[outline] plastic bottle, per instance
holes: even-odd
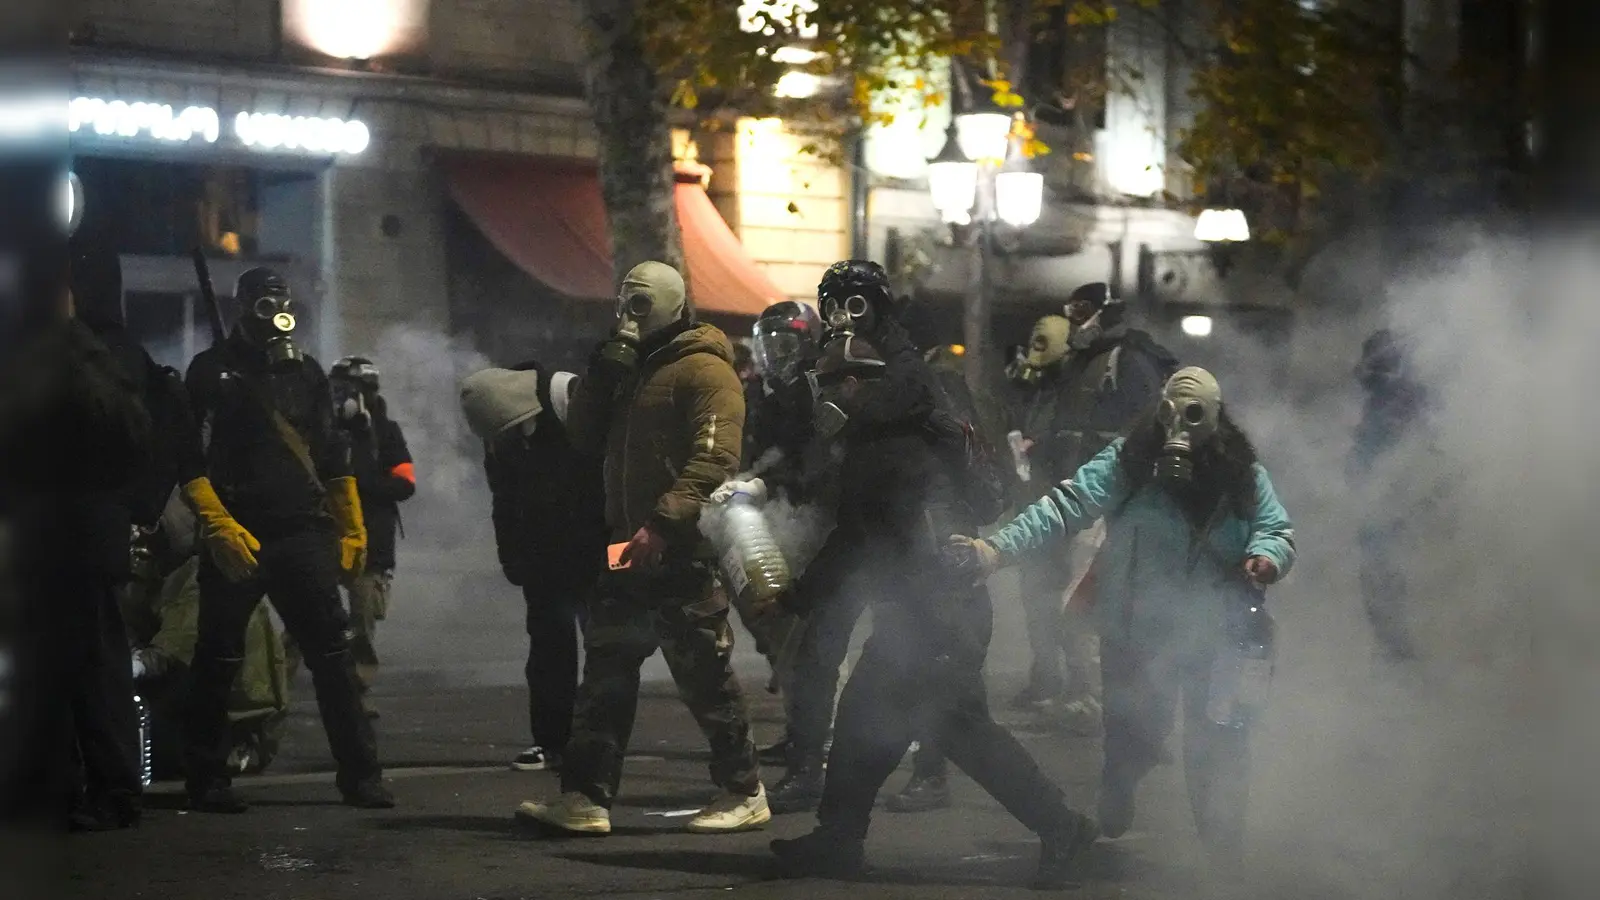
[[[761,508],[766,498],[764,485],[758,480],[750,483],[749,489],[736,491],[723,503],[722,554],[722,568],[732,588],[748,602],[765,603],[773,600],[790,587],[791,577],[787,562],[769,527]]]
[[[1243,728],[1255,721],[1265,709],[1275,666],[1275,623],[1265,607],[1265,593],[1252,588],[1242,599],[1230,599],[1225,614],[1225,642],[1213,664],[1206,716],[1216,725]]]
[[[153,778],[151,730],[151,720],[150,711],[140,695],[135,694],[134,699],[138,717],[138,722],[140,749],[140,768],[142,785],[147,787],[151,785]]]

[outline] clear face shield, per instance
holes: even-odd
[[[753,335],[752,348],[756,365],[764,378],[786,384],[794,382],[799,375],[803,361],[803,341],[801,335],[790,329],[766,329],[758,327]]]

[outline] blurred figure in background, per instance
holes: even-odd
[[[1036,322],[1024,355],[1013,363],[1009,375],[1017,390],[1010,430],[1019,434],[1018,446],[1026,461],[1030,480],[1019,482],[1018,500],[1025,505],[1071,475],[1152,406],[1166,377],[1177,368],[1176,360],[1143,332],[1128,328],[1125,305],[1102,283],[1091,283],[1074,290],[1062,316],[1046,316]],[[1092,629],[1077,611],[1064,608],[1063,594],[1086,573],[1103,536],[1089,529],[1064,546],[1026,557],[1021,564],[1021,586],[1032,652],[1029,683],[1013,703],[1019,708],[1039,708],[1077,729],[1099,723],[1100,705],[1096,695],[1096,648]]]
[[[1355,374],[1363,393],[1362,417],[1357,427],[1347,469],[1354,489],[1380,489],[1391,481],[1376,476],[1394,449],[1427,430],[1428,399],[1422,386],[1411,374],[1406,349],[1393,332],[1382,328],[1365,339]],[[1404,552],[1398,540],[1414,516],[1414,510],[1394,510],[1374,496],[1366,503],[1358,538],[1361,553],[1359,582],[1364,606],[1381,656],[1394,662],[1416,659],[1417,651],[1407,613],[1407,585],[1399,555]]]
[[[200,609],[198,522],[175,490],[156,529],[149,537],[144,552],[136,556],[134,577],[124,602],[124,614],[133,650],[133,674],[137,690],[151,714],[151,776],[158,780],[182,775],[183,713],[186,705]],[[289,690],[284,643],[263,603],[257,605],[246,627],[244,661],[229,697],[230,747],[227,768],[237,773],[258,773],[267,767],[278,752],[288,711]]]
[[[485,446],[485,470],[491,493],[493,523],[500,565],[507,580],[523,592],[530,649],[525,667],[532,744],[513,759],[511,767],[524,772],[559,768],[570,736],[579,675],[579,639],[587,620],[587,605],[603,568],[606,538],[601,467],[598,458],[577,453],[566,430],[567,411],[578,378],[569,372],[549,372],[531,360],[510,369],[487,369],[468,376],[461,385],[461,403],[467,422]]]
[[[376,623],[386,618],[396,563],[396,540],[400,525],[399,504],[412,497],[417,489],[414,465],[401,427],[388,414],[387,404],[380,392],[380,374],[376,365],[365,357],[347,357],[336,361],[328,373],[336,423],[348,436],[352,464],[368,538],[365,569],[346,581],[352,632],[350,648],[361,687],[363,709],[370,718],[378,716],[369,696],[379,664],[375,643]]]

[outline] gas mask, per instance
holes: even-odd
[[[1155,464],[1155,476],[1158,481],[1173,487],[1192,483],[1194,476],[1194,454],[1197,449],[1215,436],[1219,428],[1222,400],[1220,386],[1212,374],[1198,367],[1187,367],[1174,374],[1164,387],[1156,416],[1164,437],[1162,451]]]
[[[340,379],[330,379],[330,385],[336,417],[341,421],[349,423],[370,422],[371,417],[364,392],[360,384]]]
[[[682,320],[686,310],[686,289],[681,273],[662,262],[643,262],[631,269],[623,281],[618,298],[616,336],[638,342]]]
[[[1120,320],[1120,304],[1111,296],[1109,285],[1102,283],[1092,283],[1081,286],[1073,292],[1064,309],[1065,316],[1070,323],[1071,329],[1068,344],[1070,349],[1087,350],[1102,338],[1107,327],[1114,323],[1107,320],[1113,318]],[[1118,310],[1108,317],[1107,310],[1114,308]]]
[[[269,364],[275,368],[290,366],[303,359],[303,353],[294,342],[292,337],[297,325],[296,305],[290,296],[287,282],[273,270],[255,267],[240,276],[235,289],[235,297],[241,308],[239,328],[249,342],[263,350]]]
[[[831,295],[823,298],[821,304],[823,317],[829,332],[835,335],[848,334],[861,334],[873,332],[876,322],[876,314],[870,299],[860,294],[853,294],[847,297],[839,298]]]
[[[812,394],[812,422],[816,435],[826,441],[836,439],[844,430],[850,421],[845,409],[857,391],[870,388],[870,383],[878,380],[885,374],[887,366],[875,350],[859,338],[846,334],[842,339],[830,344],[817,368],[806,375]]]
[[[1022,386],[1034,386],[1040,383],[1046,371],[1067,356],[1071,324],[1064,316],[1043,316],[1034,326],[1026,352],[1015,360],[1009,368],[1008,375],[1012,381]]]

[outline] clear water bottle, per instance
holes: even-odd
[[[787,562],[769,526],[762,509],[766,499],[764,484],[756,479],[747,488],[736,491],[723,503],[722,554],[722,568],[730,585],[745,601],[757,604],[770,602],[790,588],[791,575]]]
[[[141,779],[143,786],[149,787],[153,780],[151,723],[151,718],[149,709],[141,696],[136,694],[133,699],[136,707],[138,719],[140,764]]]
[[[1214,724],[1242,728],[1257,720],[1265,709],[1275,666],[1275,624],[1265,605],[1265,593],[1251,587],[1238,599],[1229,599],[1225,614],[1225,641],[1213,664],[1206,714]]]

